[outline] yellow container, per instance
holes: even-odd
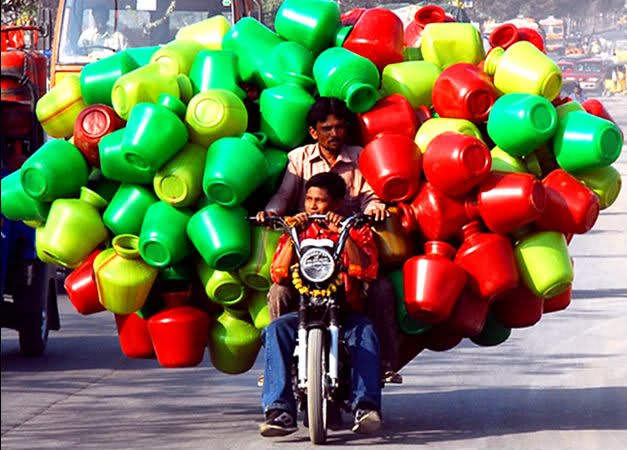
[[[568,113],[576,111],[585,111],[585,110],[578,101],[571,101],[557,106],[556,109],[557,115],[560,120],[565,117]]]
[[[494,84],[502,93],[525,93],[542,96],[551,101],[558,97],[562,84],[562,73],[557,64],[528,41],[518,41],[506,50],[499,47],[493,49],[485,60],[484,69],[487,73],[494,76]]]
[[[447,118],[433,118],[428,120],[419,128],[415,137],[415,141],[423,154],[431,141],[431,140],[440,134],[447,132],[454,132],[475,137],[482,140],[482,135],[478,128],[471,122],[465,119]]]
[[[248,312],[255,328],[262,329],[269,325],[271,321],[269,310],[267,295],[267,291],[259,291],[251,290],[248,292],[247,303]]]
[[[431,62],[421,61],[408,61],[399,63],[389,64],[383,69],[381,87],[383,93],[387,96],[397,93],[403,95],[410,103],[414,109],[422,105],[431,106],[432,102],[432,93],[435,82],[440,75],[441,71],[439,67]]]
[[[220,89],[211,89],[196,95],[190,100],[185,117],[185,121],[189,131],[190,141],[206,148],[219,138],[238,135],[246,131],[248,124],[248,115],[244,104],[240,98],[231,91]]]
[[[528,171],[522,159],[511,155],[501,149],[497,146],[491,150],[491,171],[506,172],[527,173]]]
[[[464,62],[464,63],[479,64],[485,57],[485,53],[481,37],[479,32],[471,23],[458,23],[433,23],[427,24],[422,33],[420,47],[423,59],[437,65],[443,70],[454,64]]]
[[[231,23],[223,15],[217,15],[205,20],[185,26],[178,31],[175,37],[176,40],[193,40],[203,45],[205,49],[216,50],[221,50],[223,37],[231,29]]]
[[[599,197],[601,209],[606,209],[614,203],[620,192],[622,185],[621,175],[614,167],[610,166],[592,169],[577,172],[573,175],[589,188]]]
[[[128,120],[132,108],[137,104],[142,102],[157,103],[158,97],[162,94],[169,94],[179,98],[180,92],[177,74],[168,64],[161,64],[151,63],[126,74],[119,78],[115,83],[112,90],[112,104],[114,109],[119,116],[125,120]]]
[[[177,154],[158,170],[153,180],[153,184],[154,190],[159,199],[176,207],[186,207],[195,205],[202,194],[202,180],[206,161],[207,149],[195,144],[187,143]]]
[[[235,272],[221,271],[213,269],[206,264],[202,258],[198,258],[196,262],[196,269],[202,284],[209,299],[215,303],[225,306],[233,306],[245,300],[246,291],[243,284]]]
[[[193,40],[176,39],[170,42],[155,52],[150,61],[152,63],[157,63],[166,65],[168,70],[176,72],[178,74],[189,75],[191,67],[198,53],[206,48],[203,45]]]
[[[79,114],[86,106],[83,100],[80,88],[80,77],[77,75],[71,75],[64,78],[38,101],[36,107],[36,115],[45,132],[52,137],[59,138],[67,138],[73,135],[74,124]]]

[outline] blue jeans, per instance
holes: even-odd
[[[293,312],[281,316],[272,322],[263,332],[265,365],[262,395],[262,405],[264,413],[272,409],[278,409],[286,411],[296,417],[296,404],[293,392],[291,370],[296,343],[298,323],[298,312]],[[379,355],[379,342],[372,323],[363,315],[350,312],[344,314],[342,325],[342,334],[350,354],[352,366],[352,388],[351,405],[354,410],[362,403],[380,411],[381,397],[380,366]]]

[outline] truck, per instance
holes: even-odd
[[[554,16],[550,16],[539,21],[539,24],[544,34],[545,43],[545,47],[548,53],[553,53],[559,55],[563,55],[565,50],[565,45],[564,36],[565,38],[564,22],[562,19],[556,18]]]
[[[2,299],[0,306],[0,320],[2,328],[10,328],[19,332],[20,351],[26,356],[37,356],[43,353],[47,345],[50,330],[58,330],[60,326],[57,298],[55,267],[44,263],[37,258],[35,248],[35,229],[30,225],[1,216],[1,253],[0,292]],[[19,26],[3,26],[1,33],[2,50],[1,57],[1,94],[3,129],[0,142],[1,165],[0,169],[2,177],[18,170],[25,159],[43,143],[44,135],[34,113],[37,100],[46,93],[47,85],[47,58],[36,48],[41,30],[37,26],[23,25]]]

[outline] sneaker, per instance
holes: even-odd
[[[270,410],[266,413],[266,420],[260,424],[260,434],[265,437],[275,437],[288,435],[298,430],[297,429],[295,418],[291,414],[286,411],[276,409]]]
[[[380,429],[381,425],[381,419],[379,413],[375,410],[361,409],[357,409],[355,413],[355,417],[354,424],[352,428],[353,432],[361,434],[371,434],[376,432]]]
[[[390,371],[386,371],[383,378],[385,383],[390,384],[402,384],[403,382],[403,376],[398,373],[394,371],[388,370]]]
[[[264,383],[264,374],[260,374],[257,380],[257,386],[259,387],[263,387]]]

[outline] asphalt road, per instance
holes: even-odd
[[[509,340],[495,348],[482,348],[466,342],[445,353],[424,352],[403,370],[404,384],[384,389],[384,428],[380,436],[364,438],[347,430],[331,433],[328,447],[375,448],[381,446],[392,449],[425,447],[441,449],[627,449],[627,196],[624,191],[610,210],[603,212],[593,231],[575,238],[570,248],[576,263],[573,302],[567,310],[545,316],[535,327],[515,330]],[[1,358],[1,441],[3,449],[247,449],[274,448],[287,450],[311,448],[304,427],[294,435],[272,441],[258,436],[256,423],[261,419],[260,392],[255,383],[262,367],[258,362],[250,372],[237,376],[222,375],[210,366],[208,355],[200,366],[192,369],[162,369],[155,361],[129,360],[120,353],[113,317],[108,312],[86,317],[77,314],[64,296],[60,300],[62,330],[52,333],[45,356],[29,360],[19,355],[16,332],[2,329]],[[606,106],[627,131],[627,97],[606,99]],[[624,151],[616,166],[625,180],[627,173],[627,155]]]

